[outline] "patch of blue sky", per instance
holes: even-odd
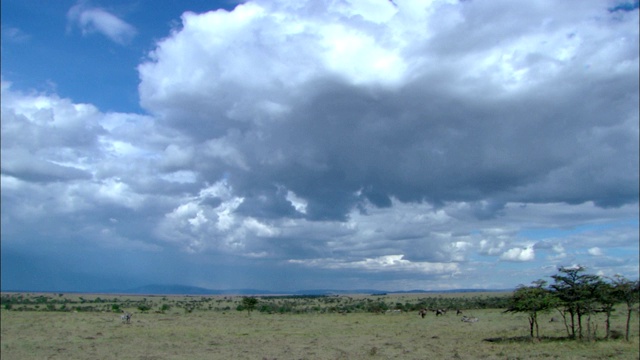
[[[617,258],[624,259],[631,259],[635,258],[637,262],[639,256],[637,246],[635,249],[630,247],[617,247],[615,248],[608,248],[603,251],[605,255]]]
[[[105,111],[145,113],[139,104],[138,88],[139,80],[137,67],[155,47],[157,41],[170,35],[171,29],[180,25],[180,16],[188,9],[195,12],[204,12],[212,10],[232,10],[238,3],[233,1],[175,1],[163,2],[163,6],[157,6],[154,1],[144,0],[135,2],[120,0],[86,2],[74,0],[64,0],[51,2],[35,0],[2,0],[2,80],[10,81],[14,90],[36,91],[44,93],[54,93],[64,98],[69,98],[78,103],[90,103]],[[133,31],[122,41],[112,33],[97,29],[95,25],[79,24],[69,14],[70,9],[79,6],[83,10],[98,9],[112,16],[111,23],[116,19]]]

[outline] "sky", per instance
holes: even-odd
[[[284,291],[312,289],[442,290],[457,289],[508,289],[556,274],[559,267],[584,266],[590,274],[639,278],[639,72],[638,1],[596,0],[576,2],[490,0],[374,0],[130,1],[3,0],[1,4],[1,290],[88,291],[131,288],[151,284],[180,284],[216,289],[247,288]]]

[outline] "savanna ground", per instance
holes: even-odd
[[[539,320],[542,339],[537,341],[528,340],[529,326],[525,314],[505,314],[502,309],[482,309],[464,310],[465,315],[479,317],[477,323],[463,323],[453,310],[438,318],[431,312],[423,319],[414,311],[395,314],[325,311],[339,303],[384,302],[390,304],[405,304],[419,301],[424,294],[375,296],[336,297],[329,305],[322,299],[275,299],[261,298],[257,308],[269,301],[279,305],[297,303],[306,310],[297,312],[251,312],[235,310],[242,298],[238,296],[185,297],[181,296],[120,296],[116,299],[104,299],[98,307],[93,301],[98,295],[46,295],[60,302],[56,305],[34,302],[28,305],[14,305],[7,310],[4,293],[1,314],[1,356],[2,360],[21,359],[310,359],[610,359],[640,359],[638,315],[634,312],[630,343],[620,339],[604,340],[604,317],[598,315],[593,324],[597,326],[596,341],[567,340],[563,322],[549,322],[551,317],[558,317],[557,311],[541,315]],[[612,318],[612,328],[618,332],[624,332],[625,313],[621,304]],[[130,324],[123,323],[120,318],[120,309],[134,313]],[[141,299],[151,308],[143,312],[138,309]],[[60,305],[62,299],[70,299],[71,303]],[[100,295],[104,298],[114,298],[114,295]]]

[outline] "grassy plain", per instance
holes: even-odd
[[[529,331],[527,319],[523,314],[505,314],[499,309],[465,310],[466,315],[479,317],[478,323],[463,323],[454,311],[438,317],[431,313],[422,319],[415,312],[396,314],[377,314],[365,312],[342,314],[335,312],[276,313],[242,312],[234,310],[242,297],[144,297],[153,308],[143,313],[134,308],[124,308],[134,313],[131,324],[122,323],[119,313],[109,312],[110,304],[94,311],[33,311],[1,310],[1,356],[3,360],[22,359],[269,359],[558,359],[640,359],[638,313],[633,314],[631,341],[617,340],[577,341],[567,340],[563,322],[548,322],[556,313],[543,314],[540,319],[541,342],[527,339]],[[392,304],[418,300],[420,295],[390,295],[371,297]],[[163,303],[174,304],[196,302],[206,304],[189,312],[175,305],[163,313],[156,310]],[[621,308],[612,318],[612,328],[623,333],[625,317]],[[604,318],[598,317],[595,322],[599,340],[604,336]],[[118,301],[124,303],[138,301],[141,297],[119,296]],[[308,299],[310,309],[317,309],[322,305],[314,299]],[[340,297],[340,301],[362,301],[361,297]],[[92,299],[97,295],[60,295]]]

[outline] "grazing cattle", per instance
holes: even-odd
[[[446,310],[444,309],[438,309],[436,310],[435,311],[435,315],[437,316],[441,315],[445,315],[446,314]]]
[[[459,309],[457,309],[456,315],[460,315],[464,313]]]
[[[461,320],[461,321],[470,323],[474,323],[478,321],[478,318],[476,317],[471,317],[463,316]]]
[[[129,324],[132,316],[132,314],[127,312],[122,315],[121,314],[121,319],[123,323]]]
[[[418,315],[419,314],[422,318],[425,318],[426,313],[427,315],[428,310],[423,308],[419,311]]]

